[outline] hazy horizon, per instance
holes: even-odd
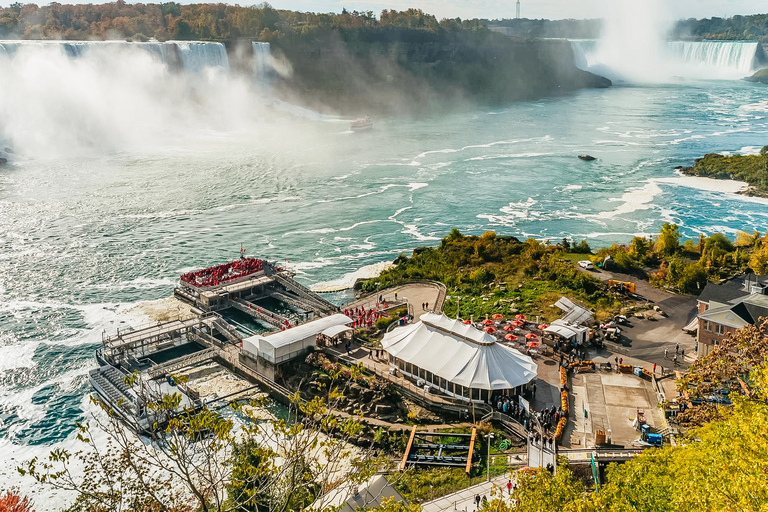
[[[420,9],[439,18],[474,18],[499,19],[515,17],[515,0],[475,0],[468,2],[457,0],[391,0],[383,2],[360,0],[276,0],[268,3],[277,9],[311,12],[341,12],[345,7],[347,10],[372,11],[378,16],[383,9],[405,10],[412,7]],[[752,0],[678,0],[664,2],[664,9],[667,16],[677,19],[696,18],[727,17],[738,15],[765,14],[768,10],[763,4]],[[577,4],[568,0],[541,0],[534,2],[527,0],[521,0],[521,17],[532,19],[580,19],[603,18],[613,2],[606,0],[584,0]],[[60,3],[68,4],[111,3],[109,2],[93,2],[89,0],[68,0]],[[179,4],[209,3],[190,0],[179,0]],[[0,6],[6,7],[14,2],[7,0],[0,0]],[[50,5],[42,2],[37,5]],[[231,5],[235,2],[223,2]]]

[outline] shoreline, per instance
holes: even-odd
[[[676,177],[657,178],[652,180],[657,183],[686,187],[704,191],[719,192],[735,196],[734,199],[739,199],[743,200],[768,204],[768,193],[760,191],[746,182],[733,179],[727,179],[699,176],[688,174],[681,167],[675,170]]]

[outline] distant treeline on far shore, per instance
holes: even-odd
[[[132,3],[119,0],[113,3],[70,5],[55,2],[45,6],[17,2],[0,9],[0,38],[89,40],[129,38],[140,41],[149,38],[187,40],[229,40],[235,38],[249,38],[267,41],[280,34],[310,35],[317,30],[403,28],[433,33],[461,30],[485,30],[489,27],[503,27],[508,35],[526,38],[599,38],[602,25],[601,20],[483,19],[437,18],[418,9],[409,9],[405,11],[384,10],[377,16],[373,11],[330,13],[312,13],[274,9],[267,3],[248,7],[218,3],[182,5],[174,2],[152,4]],[[768,14],[726,18],[678,20],[669,36],[674,39],[760,40],[768,43]]]
[[[768,44],[768,14],[745,16],[734,16],[730,18],[689,19],[677,21],[668,35],[670,40],[748,40],[759,41]],[[505,19],[501,20],[480,20],[491,28],[502,27],[507,35],[530,38],[552,38],[599,39],[602,28],[602,20],[597,19],[583,20]]]

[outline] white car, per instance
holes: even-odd
[[[594,266],[591,261],[587,260],[583,260],[578,262],[578,265],[583,268],[589,270],[593,270]]]

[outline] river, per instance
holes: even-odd
[[[272,99],[263,86],[258,93],[227,75],[210,73],[198,87],[167,79],[186,98],[181,105],[166,105],[170,97],[156,91],[157,82],[121,85],[75,68],[63,81],[65,90],[90,77],[88,93],[61,114],[52,107],[63,103],[53,84],[37,84],[37,90],[13,90],[15,101],[27,102],[26,118],[16,118],[11,103],[1,104],[15,142],[12,163],[0,168],[0,474],[0,479],[28,488],[13,469],[23,460],[72,443],[74,424],[94,409],[87,401],[87,374],[103,332],[147,321],[133,306],[168,296],[181,272],[237,258],[242,245],[249,254],[281,261],[309,285],[340,279],[423,245],[434,245],[454,227],[473,235],[489,230],[522,238],[587,240],[593,247],[630,240],[633,235],[655,233],[664,222],[676,222],[688,238],[702,233],[765,230],[768,211],[765,202],[729,193],[723,181],[708,187],[679,176],[672,169],[708,152],[752,152],[768,143],[768,87],[736,80],[676,80],[650,85],[619,84],[607,90],[588,90],[536,101],[460,110],[421,118],[379,118],[370,132],[350,133],[347,119],[318,115]],[[121,99],[116,106],[92,96],[100,84]],[[15,85],[39,76],[19,67]],[[40,502],[48,502],[47,490],[28,490]],[[584,152],[598,158],[590,163],[576,158]],[[0,80],[0,90],[14,86],[7,77]],[[41,114],[31,106],[37,101],[48,109]],[[142,59],[151,72],[163,73]]]

